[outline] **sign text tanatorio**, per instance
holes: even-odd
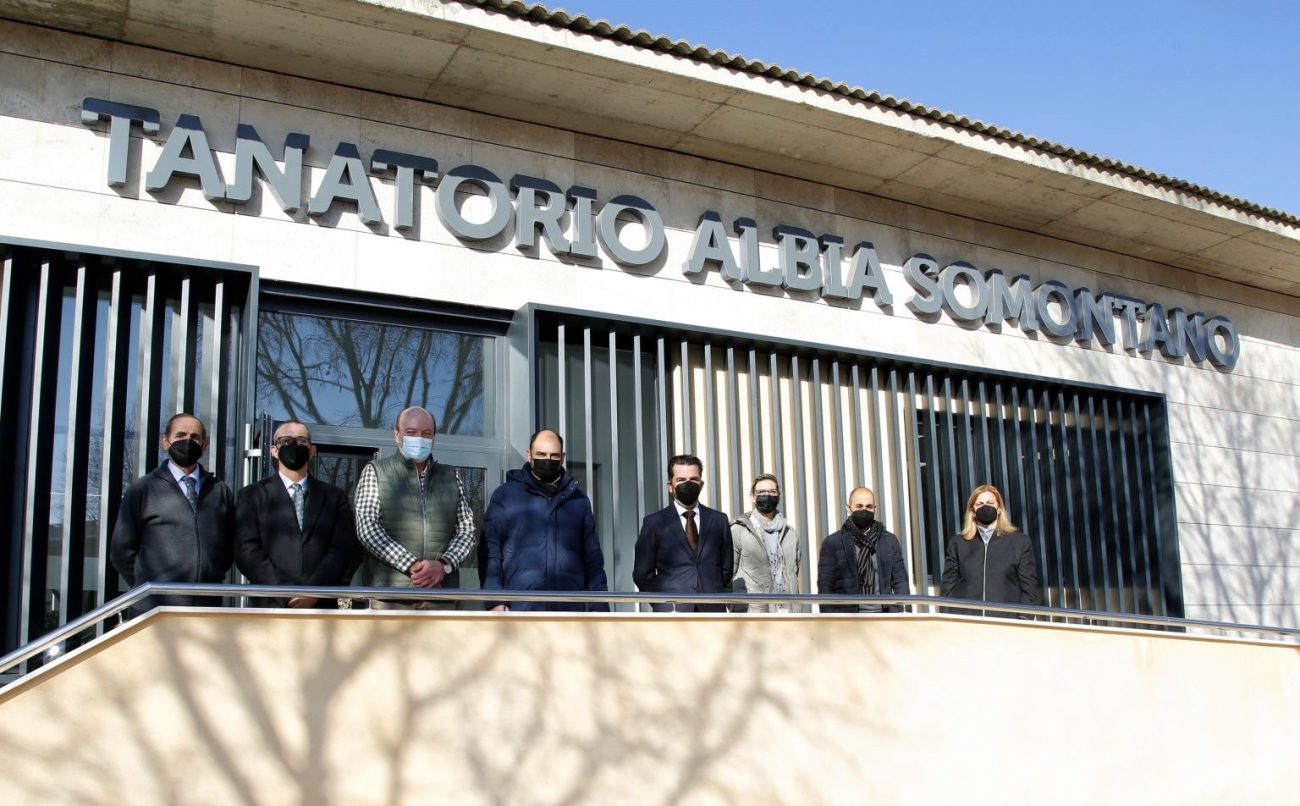
[[[197,115],[181,114],[166,138],[159,157],[145,175],[145,191],[159,193],[178,177],[195,179],[207,199],[239,205],[251,201],[256,174],[284,212],[322,216],[339,204],[353,208],[364,224],[386,223],[370,180],[390,176],[396,187],[391,223],[398,231],[414,228],[421,186],[431,190],[438,220],[463,243],[495,240],[512,227],[515,248],[533,255],[541,242],[550,253],[571,260],[608,260],[631,270],[669,260],[665,224],[653,204],[636,195],[622,194],[603,200],[595,189],[578,185],[563,189],[547,179],[515,174],[508,183],[487,168],[469,163],[441,172],[435,158],[377,148],[366,165],[355,143],[338,142],[315,192],[303,199],[303,158],[311,143],[308,134],[291,133],[285,138],[282,159],[277,161],[251,124],[237,125],[233,178],[225,181]],[[1039,332],[1059,342],[1114,344],[1148,357],[1154,353],[1230,369],[1240,357],[1240,338],[1229,318],[1188,312],[1124,295],[1094,292],[1049,279],[1034,285],[1026,274],[1008,278],[998,268],[983,271],[962,260],[943,265],[922,252],[903,261],[903,276],[914,294],[904,304],[921,318],[930,322],[945,314],[956,322],[998,329],[1008,322],[1026,333]],[[874,246],[866,240],[847,247],[844,238],[779,223],[771,231],[777,254],[775,266],[760,261],[760,227],[752,218],[737,217],[727,226],[718,211],[702,210],[680,272],[688,276],[714,269],[731,285],[779,287],[797,295],[844,300],[865,299],[884,309],[895,304]],[[157,109],[86,97],[81,120],[92,127],[108,122],[109,154],[106,183],[116,188],[128,183],[132,130],[160,135],[160,115]],[[491,213],[474,218],[464,214],[464,190],[487,196]],[[628,221],[638,222],[643,236],[628,244],[623,232]]]

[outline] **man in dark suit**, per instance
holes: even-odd
[[[669,461],[667,486],[673,501],[668,507],[645,516],[635,548],[633,579],[641,591],[660,593],[720,593],[725,591],[733,576],[733,548],[726,514],[700,505],[698,501],[703,485],[701,459],[691,455],[677,455]],[[699,605],[681,604],[675,610],[726,612],[726,605]],[[669,611],[675,608],[668,604],[655,604],[655,611]]]
[[[354,519],[346,492],[308,474],[307,463],[316,452],[307,426],[293,419],[280,425],[275,431],[270,453],[279,472],[241,489],[236,500],[237,540],[236,563],[241,572],[254,584],[332,586],[346,584],[359,552]],[[335,607],[337,600],[298,596],[287,599],[263,599],[269,606],[298,608]]]

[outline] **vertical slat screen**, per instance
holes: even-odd
[[[938,440],[939,421],[937,411],[937,398],[934,374],[928,374],[926,380],[925,410],[926,436],[929,446],[923,482],[919,486],[922,494],[928,496],[928,512],[927,542],[932,558],[927,569],[931,579],[931,585],[938,589],[941,577],[941,562],[944,555],[946,540],[943,517],[941,486],[941,471]]]
[[[596,502],[621,510],[597,520],[615,524],[611,552],[620,567],[627,563],[641,518],[668,503],[663,487],[668,456],[691,451],[705,460],[706,501],[739,516],[750,508],[749,485],[756,474],[771,471],[780,480],[783,512],[805,541],[804,590],[810,590],[820,541],[842,523],[848,491],[859,485],[874,488],[882,521],[901,538],[915,591],[938,593],[946,542],[962,528],[966,498],[977,485],[992,483],[1002,491],[1011,517],[1035,542],[1044,604],[1066,608],[1091,607],[1119,612],[1168,613],[1181,601],[1168,467],[1156,461],[1168,454],[1161,401],[1116,390],[1074,389],[1049,379],[1010,378],[737,338],[544,312],[552,326],[540,328],[541,350],[561,359],[555,378],[569,389],[542,389],[536,400],[565,400],[589,390],[593,371],[588,345],[593,339],[608,345],[610,406],[591,412],[585,425],[601,452],[587,457],[589,472],[620,492]],[[565,326],[583,328],[583,377],[563,370]]]
[[[31,364],[27,411],[25,516],[22,531],[24,537],[22,553],[19,644],[25,643],[43,633],[50,528],[51,500],[52,440],[48,439],[56,395],[59,313],[62,294],[58,291],[51,258],[46,255],[35,269],[37,276],[34,329],[31,350],[27,357]]]
[[[101,465],[98,471],[100,492],[95,597],[97,602],[107,601],[118,588],[117,572],[108,560],[111,529],[116,518],[125,485],[122,469],[127,457],[126,445],[127,411],[129,392],[128,374],[131,330],[131,294],[127,272],[121,267],[113,265],[109,282],[109,299],[105,365],[105,384],[103,396],[103,429]]]
[[[1133,425],[1135,438],[1141,445],[1146,461],[1135,482],[1136,489],[1147,491],[1147,504],[1151,520],[1144,527],[1144,532],[1153,570],[1155,589],[1163,594],[1157,598],[1162,615],[1181,615],[1181,612],[1169,613],[1165,612],[1169,600],[1176,592],[1178,604],[1182,604],[1180,587],[1176,589],[1177,581],[1166,578],[1168,574],[1175,573],[1178,567],[1176,562],[1177,550],[1177,541],[1157,541],[1159,537],[1166,534],[1166,526],[1172,533],[1172,524],[1167,524],[1165,519],[1172,514],[1173,498],[1167,463],[1162,469],[1157,466],[1154,442],[1152,438],[1153,422],[1151,406],[1142,408],[1142,428],[1139,436],[1136,418]],[[1168,456],[1166,440],[1160,456]]]
[[[593,399],[594,387],[592,360],[592,327],[584,326],[582,333],[583,355],[583,410],[585,478],[589,494],[596,494],[595,473],[595,444],[594,440],[595,416]]]
[[[558,417],[557,422],[560,435],[569,435],[567,419],[569,387],[567,370],[566,327],[562,322],[557,328],[557,393],[558,397],[557,406]]]
[[[632,361],[635,404],[634,403],[635,467],[637,494],[636,520],[638,524],[648,512],[645,489],[647,477],[647,457],[645,453],[643,435],[645,427],[645,420],[643,408],[643,392],[641,336],[638,332],[632,338]]]
[[[826,535],[827,509],[837,494],[828,489],[826,442],[823,419],[826,404],[822,389],[822,372],[821,359],[814,358],[810,361],[808,405],[811,415],[808,431],[811,435],[812,470],[803,482],[806,486],[805,498],[814,506],[815,535]]]
[[[1087,609],[1092,604],[1083,597],[1085,589],[1081,572],[1081,547],[1086,550],[1086,537],[1078,534],[1075,539],[1070,539],[1076,522],[1074,512],[1075,502],[1072,463],[1072,459],[1067,430],[1067,412],[1064,392],[1057,396],[1058,406],[1054,409],[1057,419],[1056,435],[1057,439],[1059,462],[1063,474],[1059,494],[1066,513],[1061,525],[1064,538],[1070,554],[1070,566],[1076,607]]]
[[[164,412],[170,414],[193,410],[195,406],[193,383],[197,329],[194,319],[194,280],[188,274],[180,279],[179,299],[172,312],[170,363],[170,382],[164,390],[168,404],[164,406]]]
[[[670,432],[669,410],[668,405],[669,394],[668,390],[669,380],[666,358],[666,340],[662,336],[657,339],[657,364],[658,376],[656,386],[658,402],[659,435],[657,473],[650,474],[659,482],[666,478],[670,447],[667,436]],[[655,496],[653,500],[658,502],[661,496]]]
[[[1114,472],[1115,464],[1109,450],[1109,420],[1099,419],[1094,395],[1089,394],[1087,401],[1089,448],[1093,479],[1091,506],[1103,510],[1097,513],[1098,529],[1095,541],[1099,554],[1100,565],[1105,585],[1106,609],[1124,612],[1130,609],[1125,600],[1124,576],[1120,568],[1117,555],[1113,567],[1110,559],[1113,552],[1109,541],[1117,534],[1118,525],[1110,515],[1114,504]],[[1103,482],[1103,474],[1109,484],[1109,490]],[[1114,576],[1110,574],[1112,567],[1116,570]],[[1084,429],[1080,426],[1079,433],[1083,434]]]
[[[610,472],[616,483],[611,485],[612,509],[616,512],[622,509],[621,486],[617,481],[622,479],[622,465],[620,461],[619,416],[618,398],[617,345],[616,334],[611,330],[607,335],[608,342],[609,412],[609,427],[611,451]],[[602,552],[609,556],[613,565],[615,579],[622,564],[622,546],[612,539],[611,533],[602,534]]]
[[[19,443],[20,421],[18,402],[10,390],[18,388],[19,364],[18,358],[22,351],[21,315],[16,309],[15,293],[21,293],[21,286],[17,283],[18,259],[14,251],[0,247],[0,362],[0,389],[5,391],[0,397],[0,444],[17,447]],[[15,475],[0,483],[0,561],[6,569],[19,568],[22,548],[20,516],[18,506],[22,497],[19,491],[22,480]],[[18,640],[18,624],[17,611],[13,604],[18,596],[15,587],[16,575],[11,572],[0,574],[0,602],[3,608],[3,622],[0,626],[0,638],[5,649],[15,646]]]
[[[63,595],[59,598],[58,621],[63,624],[83,613],[84,568],[87,539],[86,533],[88,484],[87,464],[90,458],[90,441],[79,437],[91,433],[91,403],[95,379],[93,374],[98,294],[90,275],[92,270],[83,258],[75,268],[75,299],[71,326],[70,369],[82,370],[70,372],[68,379],[67,411],[68,437],[65,444],[62,519],[63,529],[60,561],[59,588]]]
[[[730,498],[730,512],[738,515],[746,509],[749,480],[753,474],[743,465],[741,452],[743,439],[738,411],[740,405],[738,400],[742,387],[737,374],[734,346],[728,345],[725,350],[726,362],[726,383],[722,392],[726,402],[727,429],[723,432],[727,439],[729,464],[734,481],[729,490]],[[723,500],[720,495],[719,504]]]
[[[921,504],[918,496],[908,496],[911,500],[907,508],[907,529],[900,528],[899,534],[903,535],[905,551],[909,552],[908,559],[913,591],[922,594],[927,594],[926,578],[930,560],[926,542],[921,534]],[[909,426],[910,435],[907,462],[909,467],[920,468],[923,462],[922,444],[920,439],[921,431],[919,423],[914,421]],[[909,370],[907,385],[907,406],[910,411],[916,412],[919,408],[916,372]],[[900,499],[904,498],[900,489]],[[904,461],[900,455],[900,464]]]
[[[793,499],[787,498],[784,507],[787,517],[791,517],[804,537],[818,530],[816,515],[812,514],[820,502],[810,501],[807,481],[809,461],[805,451],[805,419],[804,394],[800,359],[796,354],[789,357],[789,374],[790,390],[788,407],[792,422],[791,429],[791,449],[788,455],[793,468],[794,483],[792,487],[787,483],[787,488],[793,489]],[[791,474],[788,468],[778,472],[782,478],[789,479]]]
[[[768,471],[769,462],[766,458],[765,447],[770,440],[764,438],[764,432],[762,427],[764,407],[759,378],[759,367],[756,349],[752,346],[746,351],[748,363],[747,376],[750,403],[748,411],[749,447],[751,459],[751,476]]]
[[[157,447],[149,437],[160,433],[163,422],[159,415],[159,402],[166,393],[162,388],[164,355],[163,327],[165,300],[159,287],[162,281],[156,270],[149,268],[145,281],[145,296],[140,315],[140,331],[136,346],[139,371],[136,390],[138,395],[134,410],[137,414],[136,427],[137,438],[132,477],[139,477],[149,472],[157,455]]]
[[[14,473],[0,491],[0,515],[5,526],[5,574],[0,587],[6,651],[117,596],[121,585],[109,561],[111,535],[125,485],[155,468],[161,457],[157,438],[165,418],[182,409],[192,410],[208,425],[212,444],[203,464],[222,477],[231,469],[223,458],[242,394],[237,380],[244,347],[241,322],[251,278],[245,272],[160,263],[61,249],[0,245],[0,353],[5,361],[0,381],[0,438],[9,448]]]
[[[827,506],[829,510],[830,522],[834,523],[842,507],[841,503],[846,495],[846,464],[853,465],[853,444],[859,440],[861,430],[855,421],[851,427],[846,427],[843,416],[843,402],[846,391],[842,384],[840,360],[832,360],[831,365],[830,390],[830,434],[827,448],[832,467],[830,488],[827,497]],[[846,390],[851,394],[852,390]]]
[[[704,435],[703,446],[697,443],[692,445],[692,452],[706,463],[706,472],[713,482],[706,488],[707,499],[719,510],[726,511],[730,504],[731,490],[734,482],[727,470],[720,464],[719,457],[723,452],[719,443],[718,415],[714,391],[715,383],[712,345],[705,342],[702,346],[702,364],[701,368],[703,399],[702,408],[698,416],[701,427],[694,429],[694,433]]]
[[[885,500],[891,502],[885,507],[886,523],[894,532],[902,535],[900,543],[908,545],[907,514],[910,509],[907,503],[909,496],[906,491],[908,481],[905,467],[908,439],[906,433],[911,419],[903,404],[903,391],[900,387],[899,369],[891,369],[889,373],[889,396],[890,404],[888,408],[889,446],[885,454],[892,457],[888,474],[890,491],[887,499],[884,489],[878,495],[878,505]],[[886,478],[886,466],[882,463],[881,476]]]

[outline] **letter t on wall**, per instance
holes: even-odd
[[[160,130],[160,114],[156,109],[88,97],[83,100],[81,118],[84,125],[94,125],[104,119],[110,120],[109,135],[109,156],[107,174],[107,184],[112,187],[119,187],[126,184],[129,167],[129,146],[131,125],[139,125],[146,134],[157,134]]]
[[[374,174],[381,175],[391,170],[396,171],[396,198],[394,227],[399,230],[411,229],[414,225],[415,189],[415,172],[419,171],[421,182],[433,185],[439,177],[436,159],[378,148],[372,155],[371,169]]]

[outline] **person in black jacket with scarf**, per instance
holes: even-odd
[[[883,524],[875,519],[876,503],[874,491],[861,486],[850,493],[847,516],[840,530],[826,537],[819,552],[818,567],[818,590],[823,594],[870,595],[906,595],[910,593],[904,558],[897,537],[883,528]],[[902,606],[856,605],[821,605],[821,612],[902,612]]]
[[[950,538],[945,553],[941,587],[941,596],[964,599],[1030,605],[1038,605],[1040,601],[1038,574],[1031,540],[1017,529],[1007,514],[1002,496],[994,485],[981,485],[974,490],[966,504],[963,530]],[[980,612],[990,615],[1005,615],[992,611],[960,611],[965,613]]]
[[[509,471],[506,482],[495,490],[486,511],[479,551],[480,581],[484,590],[539,591],[608,591],[604,561],[590,500],[572,475],[564,468],[563,439],[551,429],[538,430],[530,442],[527,462],[522,469]],[[500,611],[609,611],[606,603],[526,602],[488,603],[489,609]]]

